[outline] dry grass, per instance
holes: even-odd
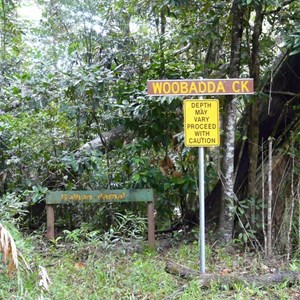
[[[10,233],[0,222],[0,252],[2,255],[2,261],[7,265],[8,269],[8,274],[11,275],[14,271],[18,270],[18,252],[16,247],[15,242]]]

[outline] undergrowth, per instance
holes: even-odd
[[[31,250],[26,256],[31,268],[30,272],[21,268],[19,276],[9,277],[5,266],[0,264],[0,300],[13,299],[67,299],[71,300],[126,299],[164,299],[172,295],[174,299],[300,299],[299,286],[288,287],[285,283],[271,288],[261,288],[254,286],[245,286],[237,283],[233,287],[221,286],[216,283],[211,284],[210,288],[201,288],[197,280],[188,281],[166,273],[165,268],[166,260],[170,260],[194,269],[199,269],[199,248],[197,243],[182,244],[169,250],[154,252],[150,251],[145,244],[136,251],[128,251],[129,243],[119,243],[113,247],[106,247],[107,243],[100,240],[96,240],[81,242],[70,242],[63,239],[59,239],[50,243],[37,236],[26,237],[26,242]],[[217,246],[211,247],[207,246],[207,272],[219,274],[259,274],[273,272],[277,269],[287,268],[294,271],[300,271],[298,261],[293,261],[288,267],[280,258],[267,263],[256,253],[238,251],[229,253],[222,248]],[[45,270],[49,279],[49,289],[44,288],[41,276],[41,265]],[[185,286],[184,290],[176,296],[174,292]]]

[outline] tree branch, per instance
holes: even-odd
[[[293,97],[300,97],[300,93],[296,94],[296,93],[289,92],[279,91],[271,91],[271,94],[274,95],[290,96]]]
[[[91,150],[96,150],[94,149],[101,150],[107,147],[108,146],[120,137],[123,141],[124,140],[130,135],[126,130],[124,126],[120,125],[108,132],[104,132],[101,136],[102,137],[98,137],[84,144],[81,148],[76,151],[75,156],[75,157],[79,157],[81,153]]]
[[[191,48],[191,43],[188,43],[187,45],[178,50],[174,51],[173,55],[174,54],[175,55],[181,54],[185,52]]]
[[[263,15],[266,16],[277,13],[286,6],[296,1],[294,0],[287,0],[283,2],[281,6],[277,7],[275,10],[269,11],[265,11],[264,10]]]

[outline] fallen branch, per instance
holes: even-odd
[[[167,261],[165,269],[167,273],[178,276],[188,280],[197,279],[202,287],[210,287],[212,283],[217,283],[220,285],[227,285],[231,286],[237,283],[241,283],[247,285],[251,285],[253,284],[260,287],[267,287],[282,283],[288,283],[289,285],[293,285],[300,282],[300,273],[298,272],[287,271],[283,272],[272,273],[260,275],[238,274],[228,274],[224,275],[216,274],[211,274],[207,273],[203,274],[198,271],[194,270],[178,264],[171,261]]]
[[[178,276],[184,279],[191,280],[200,275],[200,272],[186,267],[176,263],[169,260],[166,263],[165,271],[170,274]]]

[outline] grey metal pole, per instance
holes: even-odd
[[[205,205],[204,174],[204,148],[200,147],[198,152],[199,158],[199,211],[199,236],[200,258],[200,271],[201,273],[205,273]]]

